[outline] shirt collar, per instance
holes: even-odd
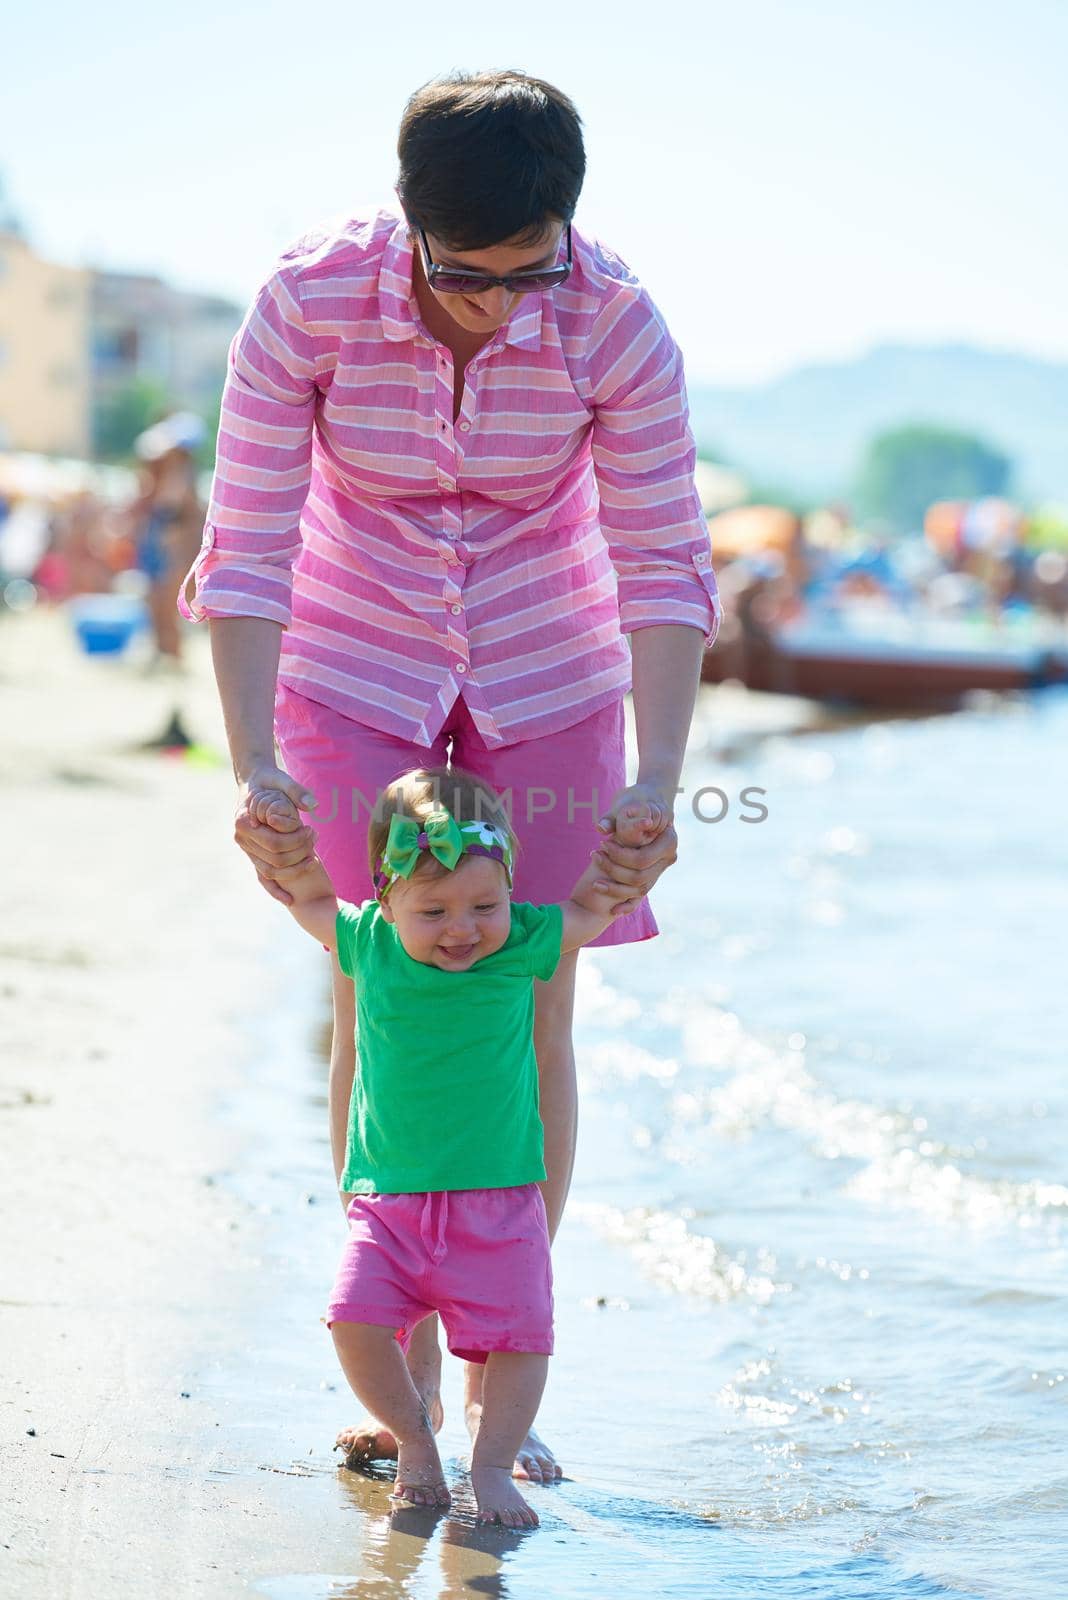
[[[537,350],[541,347],[543,311],[543,294],[528,294],[523,296],[503,330],[504,342],[516,346]]]
[[[413,246],[408,237],[407,222],[401,220],[387,241],[379,273],[379,304],[383,333],[387,339],[397,342],[416,338],[421,332],[421,324],[416,321],[417,308],[412,283]],[[497,342],[537,350],[541,348],[543,311],[541,293],[523,296],[507,322],[494,336],[487,349]]]
[[[402,218],[387,241],[379,273],[379,302],[383,332],[386,338],[395,341],[414,339],[419,331],[413,316],[410,301],[414,299],[411,287],[412,277],[412,245],[407,236],[407,224]]]

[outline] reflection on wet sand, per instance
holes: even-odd
[[[362,1574],[343,1588],[330,1585],[331,1600],[387,1600],[412,1593],[415,1575],[424,1568],[420,1592],[430,1593],[431,1575],[426,1569],[437,1559],[441,1578],[439,1600],[462,1600],[475,1594],[493,1600],[505,1600],[508,1592],[502,1562],[505,1555],[518,1548],[530,1533],[475,1523],[473,1497],[461,1487],[450,1511],[402,1506],[392,1511],[388,1498],[392,1480],[341,1468],[337,1477],[345,1498],[362,1516],[364,1541],[361,1553]]]

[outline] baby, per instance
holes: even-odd
[[[276,872],[296,921],[335,953],[342,971],[355,981],[357,1066],[351,1097],[342,1192],[350,1193],[349,1228],[326,1317],[346,1377],[359,1400],[398,1441],[394,1503],[444,1507],[450,1503],[430,1418],[406,1366],[403,1353],[415,1324],[437,1311],[453,1354],[486,1366],[481,1417],[473,1445],[471,1473],[479,1521],[523,1528],[539,1521],[511,1479],[514,1457],[535,1418],[553,1346],[551,1265],[546,1215],[539,1184],[545,1177],[534,1037],[534,979],[550,980],[563,953],[585,945],[605,929],[627,890],[596,888],[601,873],[592,860],[565,903],[541,905],[511,901],[517,843],[502,801],[477,778],[454,767],[407,772],[384,791],[370,824],[367,847],[377,897],[358,906],[338,900],[320,858]],[[649,819],[633,818],[615,835],[624,843],[644,843]]]

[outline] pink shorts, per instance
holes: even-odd
[[[565,900],[588,864],[591,851],[603,839],[595,823],[626,784],[623,700],[619,699],[564,730],[501,747],[487,748],[474,726],[461,694],[432,746],[417,745],[371,728],[278,682],[275,709],[275,731],[284,770],[317,796],[318,810],[313,819],[319,853],[340,898],[358,904],[375,896],[367,861],[367,824],[378,795],[398,775],[413,768],[451,763],[471,771],[499,794],[511,791],[511,821],[520,842],[513,892],[514,899],[542,904]],[[592,942],[591,947],[642,941],[659,932],[647,898],[636,909],[620,917]]]
[[[461,1358],[483,1363],[490,1352],[553,1353],[552,1269],[545,1208],[539,1186],[530,1184],[506,1188],[353,1196],[348,1207],[349,1233],[340,1261],[325,1321],[356,1322],[394,1328],[405,1347],[416,1324],[435,1311],[441,1316],[450,1352]]]

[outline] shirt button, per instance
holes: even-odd
[[[452,615],[457,615],[461,614],[462,610],[462,606],[458,604],[454,604],[451,608]]]
[[[470,431],[471,424],[467,421],[462,421],[459,425],[460,430],[465,432]]]
[[[467,669],[465,663],[461,662],[457,662],[455,670],[459,673],[464,673]]]

